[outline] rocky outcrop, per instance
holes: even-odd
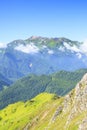
[[[63,109],[63,106],[59,106],[54,114],[52,118],[52,121],[53,123],[56,119],[58,115],[60,115]]]
[[[66,114],[68,115],[67,118],[65,126],[65,129],[63,130],[70,130],[70,128],[69,127],[73,120],[83,113],[85,114],[80,118],[79,117],[77,122],[76,122],[78,125],[78,130],[87,130],[87,119],[85,113],[87,113],[87,72],[83,77],[81,81],[76,85],[75,89],[73,89],[70,93],[65,96],[64,101],[61,106],[59,106],[53,116],[52,121],[54,122],[58,116],[62,113],[62,115]]]
[[[63,111],[66,112],[68,111],[69,112],[71,113],[69,115],[66,123],[66,127],[68,127],[68,125],[72,122],[72,118],[73,119],[77,116],[83,112],[87,111],[87,72],[83,77],[81,81],[77,84],[75,89],[70,92],[65,98],[64,104],[64,108]],[[80,121],[79,130],[87,130],[87,124],[86,126],[87,122],[87,118],[85,119],[82,120],[84,121]]]
[[[87,118],[85,118],[85,120],[84,118],[79,126],[79,130],[87,130]]]
[[[65,96],[64,105],[64,109],[62,110],[66,111],[71,109],[72,107],[72,111],[73,110],[77,112],[81,112],[87,110],[87,73],[86,73],[80,82],[77,84],[75,89],[71,91],[68,95]]]

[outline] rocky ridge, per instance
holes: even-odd
[[[63,116],[68,113],[68,116],[67,116],[65,125],[64,130],[71,130],[70,127],[71,129],[71,125],[74,120],[76,120],[75,125],[76,123],[77,129],[78,130],[87,130],[87,73],[86,73],[81,80],[76,86],[75,89],[72,90],[69,94],[65,96],[64,101],[61,106],[58,107],[54,115],[53,120],[54,122],[59,115],[60,113]]]

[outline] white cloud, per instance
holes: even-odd
[[[30,44],[25,45],[27,46],[23,45],[20,45],[14,48],[17,49],[15,50],[21,51],[25,53],[32,53],[30,54],[38,53],[39,52],[39,48],[37,47],[32,43]]]
[[[71,46],[65,42],[64,41],[64,45],[67,49],[72,51],[73,52],[80,52],[79,48],[76,48],[78,47],[74,45],[72,46]]]
[[[53,54],[55,52],[52,50],[48,50],[48,54]]]
[[[64,43],[65,48],[73,52],[74,52],[78,53],[76,55],[79,57],[77,58],[81,58],[83,53],[85,55],[87,56],[87,40],[86,40],[78,47],[75,45],[71,46],[65,42]]]
[[[43,45],[43,49],[47,48],[47,46],[45,45]]]
[[[5,43],[0,43],[0,48],[6,48],[7,46],[7,44]]]
[[[60,51],[64,52],[65,51],[64,47],[60,46],[59,49]]]
[[[87,55],[87,41],[86,39],[80,47],[80,51],[86,55]]]

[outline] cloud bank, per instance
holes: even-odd
[[[64,51],[64,47],[67,49],[71,51],[72,52],[76,52],[78,54],[76,54],[80,60],[81,56],[82,58],[82,54],[83,54],[87,56],[87,40],[86,40],[82,43],[84,44],[81,44],[78,48],[76,45],[70,46],[68,43],[64,42],[63,45],[65,46],[61,48],[59,48],[59,50]]]
[[[86,39],[80,47],[80,51],[86,55],[87,55],[87,41]]]
[[[25,53],[32,53],[30,54],[38,53],[39,52],[39,48],[37,47],[32,43],[25,46],[26,45],[20,45],[14,48],[17,49],[15,50],[21,51]]]
[[[67,49],[72,51],[73,52],[79,52],[80,51],[78,47],[77,49],[77,46],[73,45],[75,46],[71,46],[65,42],[64,41],[64,45]]]
[[[73,53],[74,51],[79,59],[82,58],[82,54],[83,55],[87,56],[87,40],[85,40],[79,47],[75,45],[72,46],[70,45],[66,42],[63,43],[64,46],[62,47],[61,45],[59,48],[60,51],[64,52],[65,50],[66,49],[71,51]],[[40,49],[36,46],[35,47],[34,43],[30,43],[30,44],[25,45],[27,46],[23,45],[19,45],[16,47],[15,48],[16,50],[21,51],[25,53],[32,53],[30,54],[38,53]],[[48,50],[48,54],[53,54],[54,52],[54,51],[49,49],[47,46],[43,45],[43,47],[41,48],[46,49]],[[6,47],[8,45],[0,43],[0,48]]]
[[[0,48],[6,48],[7,46],[7,44],[5,43],[0,43]]]
[[[48,50],[48,54],[54,54],[54,51],[49,49]]]

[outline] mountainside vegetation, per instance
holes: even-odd
[[[86,130],[87,128],[87,87],[87,74],[85,74],[81,81],[76,85],[75,89],[74,89],[65,96],[61,97],[58,96],[54,94],[42,93],[37,96],[34,98],[26,102],[18,102],[14,104],[12,104],[8,106],[2,110],[0,110],[0,130],[8,130],[6,129],[13,130],[54,130]]]
[[[42,117],[42,121],[43,123],[43,119],[49,114],[47,113],[53,113],[56,109],[58,105],[59,104],[60,104],[62,100],[55,100],[59,98],[55,95],[51,94],[43,93],[32,99],[31,100],[24,103],[25,102],[20,102],[10,105],[6,108],[1,111],[0,112],[0,130],[18,130],[18,129],[22,130],[27,129],[27,130],[31,128],[29,128],[32,124],[32,126],[37,123],[40,118],[41,117]],[[45,111],[45,108],[47,108],[47,111]],[[48,120],[50,117],[49,115]],[[49,110],[50,107],[50,112]],[[46,123],[48,122],[47,120]],[[35,127],[34,129],[36,129]],[[52,105],[54,106],[51,106]]]
[[[18,101],[26,101],[34,97],[40,93],[45,92],[54,93],[60,96],[67,94],[70,90],[72,90],[77,83],[81,78],[87,71],[86,69],[82,69],[84,70],[79,70],[74,72],[62,71],[55,73],[51,75],[40,75],[42,76],[32,75],[34,74],[25,77],[17,81],[12,85],[6,89],[2,90],[0,93],[0,109],[4,108],[6,106],[11,103],[14,103]]]
[[[8,87],[6,86],[9,86],[13,83],[11,81],[6,78],[1,74],[0,75],[0,91],[6,88]]]

